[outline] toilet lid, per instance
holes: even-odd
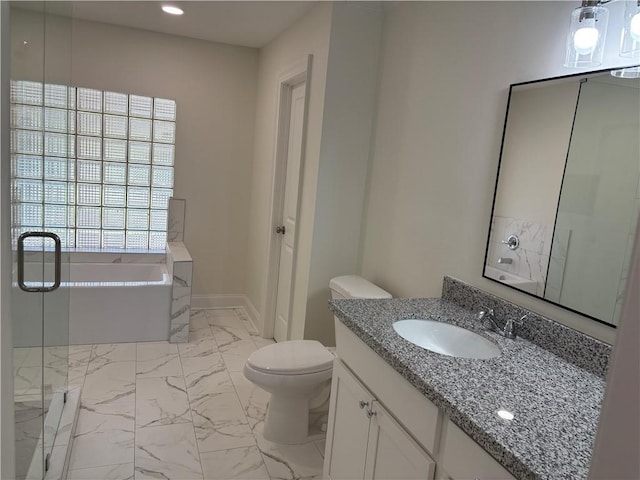
[[[250,355],[247,362],[252,368],[269,373],[290,374],[299,374],[314,373],[327,370],[332,368],[334,357],[320,342],[313,340],[293,340],[269,345],[261,348]]]

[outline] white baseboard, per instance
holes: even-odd
[[[215,294],[197,295],[193,294],[191,298],[191,309],[198,309],[227,308],[242,308],[246,313],[250,321],[259,333],[260,329],[258,327],[261,323],[260,314],[246,295],[242,294]]]
[[[253,326],[256,332],[261,332],[261,329],[257,326],[262,325],[261,317],[259,313],[250,300],[245,295],[246,304],[244,305],[244,309],[250,322]]]

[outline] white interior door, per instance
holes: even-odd
[[[291,310],[291,297],[296,238],[296,226],[298,211],[298,197],[304,125],[305,95],[305,83],[297,84],[292,90],[291,94],[285,186],[282,220],[277,234],[282,236],[280,252],[274,333],[275,341],[283,341],[288,339],[289,329],[289,318]]]

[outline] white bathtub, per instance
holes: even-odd
[[[169,280],[167,269],[165,264],[133,264],[111,263],[78,263],[70,265],[71,269],[69,277],[70,285],[80,287],[91,287],[104,286],[108,287],[152,285],[166,285]]]
[[[67,337],[70,344],[114,343],[169,340],[171,289],[171,280],[165,264],[113,263],[72,263],[62,273],[63,281],[59,289],[44,296],[45,306],[45,327],[49,333],[46,338],[61,337],[52,342],[64,344]],[[40,331],[37,322],[42,314],[41,306],[30,300],[34,294],[26,293],[14,288],[14,294],[20,296],[17,303],[21,306],[19,328],[14,334],[14,340],[18,346],[31,346],[30,337]],[[25,279],[34,278],[41,265],[27,263],[25,267]],[[68,316],[68,330],[65,324]],[[46,275],[47,280],[52,276]]]
[[[487,277],[498,281],[505,284],[535,295],[537,294],[538,284],[536,281],[518,276],[518,275],[503,271],[497,268],[485,264],[485,269],[484,273]]]
[[[171,281],[165,264],[80,263],[71,265],[70,277],[69,314],[70,344],[135,342],[168,340],[169,336],[171,292]]]

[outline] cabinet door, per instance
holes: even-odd
[[[327,438],[326,454],[324,466],[324,477],[336,480],[351,480],[362,479],[367,452],[367,440],[370,422],[367,413],[373,402],[372,396],[344,366],[337,359],[334,363]]]
[[[365,469],[365,479],[382,480],[429,480],[433,479],[435,463],[428,455],[391,416],[376,400],[371,409],[372,415],[369,433],[367,459]]]
[[[443,429],[439,465],[452,479],[459,480],[467,479],[488,480],[514,480],[516,479],[472,439],[451,421],[447,418],[443,425]]]

